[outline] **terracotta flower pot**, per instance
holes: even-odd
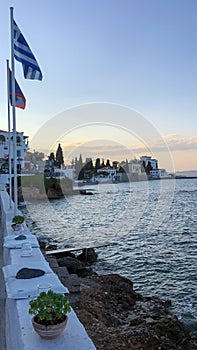
[[[58,324],[52,325],[46,325],[40,324],[35,321],[35,315],[32,319],[32,324],[34,329],[39,335],[41,337],[45,339],[52,339],[56,338],[62,333],[65,328],[66,324],[67,324],[68,316],[66,316],[65,320],[62,322]]]

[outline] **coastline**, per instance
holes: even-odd
[[[73,307],[78,317],[85,327],[88,334],[93,341],[98,350],[135,350],[139,349],[148,350],[152,349],[193,350],[197,349],[197,334],[190,334],[183,324],[170,310],[171,302],[162,300],[155,297],[147,297],[135,292],[133,288],[133,283],[128,279],[116,274],[112,274],[102,275],[95,273],[91,266],[91,262],[96,261],[96,255],[91,247],[89,258],[87,254],[85,259],[83,253],[77,256],[72,253],[68,253],[62,258],[54,258],[54,256],[47,255],[46,259],[48,259],[50,265],[58,275],[61,281],[67,285],[70,291],[70,299]]]
[[[41,193],[38,187],[25,187],[19,188],[18,193],[19,203],[22,202],[22,203],[26,201],[29,202],[37,200],[43,200],[47,199],[51,200],[56,199],[60,199],[64,197],[64,196],[68,196],[88,194],[93,194],[89,192],[94,191],[91,187],[92,186],[98,185],[99,184],[94,184],[84,183],[78,188],[68,189],[65,188],[61,191],[54,188],[50,188],[47,193]],[[132,183],[137,182],[135,183],[146,181],[152,181],[175,180],[182,180],[187,179],[185,180],[197,179],[197,176],[190,176],[192,177],[186,176],[176,176],[172,178],[169,178],[159,179],[153,178],[137,180],[131,180]],[[110,184],[118,184],[123,183],[125,182],[114,182]],[[108,182],[104,183],[105,182],[101,183],[100,182],[99,185],[105,184]],[[87,186],[91,186],[89,187],[91,188],[86,188]],[[85,186],[85,188],[87,189],[83,190]],[[82,193],[82,192],[86,192],[87,193]]]

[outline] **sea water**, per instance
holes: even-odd
[[[28,205],[25,214],[31,231],[51,244],[57,244],[58,248],[88,247],[109,243],[107,247],[97,248],[98,259],[93,268],[99,273],[117,273],[132,280],[136,291],[144,295],[155,296],[172,301],[172,311],[192,330],[197,329],[197,203],[197,179],[178,179],[176,180],[161,180],[113,184],[104,184],[86,187],[94,195],[83,195],[79,194],[65,197],[59,200],[41,201]]]

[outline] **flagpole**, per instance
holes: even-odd
[[[10,7],[10,14],[11,34],[11,58],[12,78],[11,84],[12,88],[12,107],[13,127],[13,155],[14,175],[14,215],[18,214],[17,213],[18,205],[18,198],[17,179],[17,158],[16,139],[16,108],[15,89],[15,74],[14,55],[14,39],[13,20],[13,7]]]
[[[6,60],[7,64],[7,102],[8,120],[8,145],[9,163],[9,200],[10,208],[12,208],[12,172],[11,155],[11,131],[10,114],[10,96],[9,77],[9,61],[8,59]]]

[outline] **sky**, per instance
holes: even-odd
[[[66,0],[48,1],[2,0],[0,4],[1,41],[0,60],[0,129],[7,130],[6,63],[6,59],[10,58],[10,30],[9,7],[14,6],[14,18],[35,56],[43,73],[43,82],[23,79],[21,63],[15,62],[16,78],[27,100],[26,110],[17,109],[16,125],[18,131],[22,131],[29,136],[30,149],[42,150],[47,154],[49,145],[44,146],[43,141],[47,141],[51,119],[58,120],[57,116],[63,113],[65,120],[63,128],[49,148],[56,149],[60,142],[65,152],[65,159],[83,152],[83,157],[97,155],[103,158],[131,159],[148,153],[158,158],[160,167],[170,170],[197,170],[197,42],[196,38],[197,28],[196,14],[197,10],[197,0]],[[139,120],[152,129],[155,139],[147,143],[139,129],[137,134],[129,114],[123,112],[128,108],[139,115]],[[108,109],[102,113],[110,113],[104,117],[97,114],[93,106],[102,103],[113,105],[122,106],[123,113],[114,127],[114,116]],[[76,118],[78,125],[68,126],[72,115],[72,110],[87,104],[97,118],[88,119],[89,126],[84,126],[87,122],[86,117]],[[169,157],[164,156],[163,147],[159,147],[164,142],[172,160],[169,165]],[[37,135],[40,129],[45,130],[39,143]],[[121,132],[122,125],[128,129],[127,135]],[[124,140],[130,136],[130,143]],[[97,127],[102,120],[102,126]]]

